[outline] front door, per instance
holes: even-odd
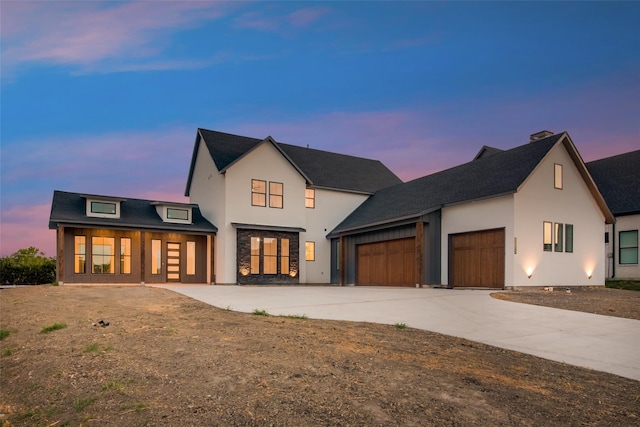
[[[167,282],[180,282],[180,264],[181,266],[180,257],[180,243],[171,243],[167,242]]]

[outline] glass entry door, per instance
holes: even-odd
[[[167,243],[167,282],[180,282],[180,252],[180,243]]]

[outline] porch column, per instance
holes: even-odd
[[[345,256],[344,237],[340,235],[339,240],[339,255],[340,285],[343,286],[345,285]]]
[[[423,274],[424,252],[424,222],[420,218],[416,224],[415,257],[415,278],[416,284],[421,286],[424,282]]]
[[[146,262],[145,239],[145,232],[141,230],[140,235],[140,274],[141,286],[144,286],[146,282]]]
[[[207,284],[213,284],[212,278],[213,264],[213,249],[212,247],[213,243],[213,239],[211,235],[207,235],[206,238],[206,280]]]
[[[57,272],[57,280],[59,285],[63,285],[64,283],[64,226],[58,225],[56,238],[56,242]]]

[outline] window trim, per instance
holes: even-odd
[[[283,209],[284,205],[284,184],[281,182],[273,181],[269,181],[269,207],[272,208]],[[280,194],[273,194],[272,188],[272,184],[279,185],[281,190]],[[280,206],[274,205],[273,200],[278,200],[278,197],[280,202]]]
[[[115,274],[115,237],[96,236],[92,236],[91,241],[91,270],[92,274]],[[99,265],[103,267],[100,270],[104,269],[105,264],[94,264],[99,257],[103,259],[106,257],[110,259],[109,268],[110,271],[95,271],[95,267]],[[111,246],[111,255],[106,255],[103,253],[97,253],[96,250],[98,246]],[[103,239],[103,243],[101,244],[95,242],[99,239]],[[112,241],[110,245],[104,244],[108,240]]]
[[[162,240],[158,239],[151,239],[151,275],[157,276],[162,274]],[[156,264],[155,272],[154,269],[154,260]]]
[[[120,274],[131,274],[132,266],[131,264],[132,260],[131,250],[132,248],[132,239],[128,237],[121,237],[120,240]],[[123,245],[124,241],[128,241],[128,245]],[[128,248],[128,252],[123,252],[124,248]],[[128,265],[128,269],[124,268]],[[128,263],[124,262],[128,260]]]
[[[305,191],[305,208],[314,209],[315,209],[315,189],[310,188],[306,188]],[[308,195],[311,194],[311,196]]]
[[[86,244],[87,240],[85,235],[75,235],[74,238],[74,274],[86,274],[87,260],[87,249]],[[82,251],[79,250],[79,245],[82,245]],[[78,267],[82,265],[82,270]],[[80,264],[81,260],[84,264]],[[82,243],[79,241],[82,240]]]
[[[172,207],[167,207],[166,212],[166,218],[169,219],[173,220],[190,221],[190,210],[188,209]],[[178,212],[186,214],[186,218],[181,217],[177,216],[173,216],[172,213],[176,213]]]
[[[543,221],[543,252],[553,252],[553,223],[549,221]]]
[[[289,275],[291,271],[290,258],[290,238],[280,238],[279,241],[278,262],[280,269],[279,274],[285,275]],[[286,252],[284,249],[283,244],[286,240]]]
[[[313,241],[306,241],[305,244],[305,261],[315,261],[315,242]]]
[[[639,256],[638,252],[639,252],[638,246],[639,240],[639,235],[638,230],[623,230],[619,231],[618,238],[619,238],[618,242],[618,265],[637,265],[639,260]],[[635,234],[636,241],[635,242],[635,246],[622,246],[622,237],[623,233],[627,234]],[[629,250],[633,251],[635,248],[635,262],[622,262],[622,254],[623,250]]]
[[[564,225],[561,223],[555,223],[553,229],[553,246],[554,252],[564,252]]]
[[[265,180],[252,179],[251,182],[251,206],[264,207],[268,206],[267,205],[267,181]],[[255,190],[255,183],[262,183],[264,186],[264,192],[260,192]],[[253,197],[257,195],[262,195],[264,196],[264,200],[262,204],[257,204],[255,201],[255,197]]]
[[[565,224],[564,227],[565,228],[564,233],[564,240],[565,248],[564,246],[565,253],[573,253],[574,249],[574,225],[572,224]]]
[[[562,190],[563,188],[563,165],[558,163],[554,163],[554,188],[557,189]]]

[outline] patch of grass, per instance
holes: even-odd
[[[640,281],[630,280],[616,280],[610,279],[606,281],[605,286],[608,288],[627,290],[640,291]]]
[[[54,324],[44,327],[41,329],[40,333],[48,333],[57,330],[63,329],[67,327],[67,323],[54,323]]]
[[[79,398],[74,401],[74,407],[77,412],[81,411],[92,404],[96,401],[96,397],[88,397],[86,398]]]
[[[404,323],[397,323],[393,326],[395,326],[395,328],[400,330],[408,328],[406,327],[408,326]]]
[[[285,317],[293,319],[307,319],[308,317],[304,314],[300,315],[296,314],[293,314],[284,316]]]
[[[11,330],[5,329],[0,329],[0,341],[9,336],[11,332]]]
[[[99,351],[100,347],[100,344],[96,342],[93,342],[85,347],[84,351],[87,352],[95,352]]]
[[[7,357],[12,355],[12,349],[10,348],[5,348],[2,353],[2,357]]]
[[[270,315],[266,310],[254,309],[254,312],[253,310],[252,314],[262,316],[270,316]]]
[[[142,402],[138,402],[135,406],[134,410],[137,412],[140,412],[145,409],[145,404]]]

